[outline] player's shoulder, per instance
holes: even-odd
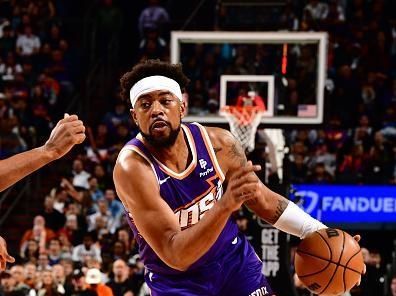
[[[212,127],[204,126],[212,143],[213,147],[219,146],[221,147],[228,146],[236,141],[235,137],[233,136],[231,132],[225,129],[217,127]]]
[[[127,172],[132,172],[137,173],[140,171],[145,171],[150,165],[147,159],[146,159],[140,154],[134,150],[130,149],[123,148],[120,152],[114,167],[114,170],[117,170]]]

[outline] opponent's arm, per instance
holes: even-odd
[[[42,146],[13,156],[7,159],[0,161],[0,191],[4,190],[26,176],[54,160],[58,159],[64,155],[76,144],[82,143],[85,138],[85,128],[83,124],[76,115],[67,115],[65,118],[59,121],[52,131],[50,136],[46,143]]]
[[[114,169],[113,177],[118,195],[132,215],[135,224],[141,235],[164,262],[172,268],[183,271],[205,254],[218,238],[232,212],[239,208],[244,201],[256,197],[258,181],[249,177],[250,172],[257,171],[259,167],[250,165],[235,171],[235,176],[229,181],[229,187],[221,200],[214,204],[201,220],[193,226],[182,231],[179,225],[178,219],[172,210],[160,195],[157,180],[149,164],[131,151],[123,151],[120,155]]]
[[[275,227],[283,231],[294,235],[303,238],[308,234],[319,229],[327,227],[306,213],[291,201],[267,188],[262,182],[259,182],[257,197],[245,201],[245,204],[261,218]],[[217,128],[207,128],[222,168],[226,169],[226,179],[231,176],[241,167],[245,166],[247,161],[245,153],[238,140],[228,131]]]

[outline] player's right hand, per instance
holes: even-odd
[[[52,131],[49,138],[43,147],[50,154],[53,159],[57,159],[63,156],[68,152],[69,152],[74,145],[82,143],[86,139],[85,131],[85,127],[82,121],[78,119],[78,115],[71,115],[65,114],[65,117],[59,121]]]
[[[260,190],[260,180],[254,172],[261,170],[261,166],[257,165],[253,165],[251,161],[249,161],[246,166],[240,168],[234,172],[228,181],[227,189],[220,201],[225,208],[233,212],[239,209],[244,202],[252,199],[259,198]]]
[[[2,271],[6,269],[6,264],[9,263],[13,263],[15,262],[15,258],[9,255],[7,251],[7,247],[6,242],[0,235],[0,271]]]

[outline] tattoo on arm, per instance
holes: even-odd
[[[268,222],[271,224],[275,224],[281,215],[282,215],[288,204],[288,201],[284,199],[278,199],[278,204],[275,212],[273,216],[268,219]]]
[[[245,166],[247,162],[246,156],[242,147],[239,142],[235,139],[233,139],[233,141],[230,145],[229,150],[229,154],[232,159],[235,159],[235,161],[239,162],[240,166]]]
[[[222,148],[213,147],[215,154],[216,154],[221,151],[222,151]]]

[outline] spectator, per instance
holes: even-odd
[[[102,164],[98,164],[94,166],[93,175],[97,180],[99,189],[104,190],[107,188],[111,187],[113,183],[111,179],[107,173],[103,165]]]
[[[86,280],[85,278],[87,284],[90,285],[90,289],[96,292],[98,296],[113,296],[113,293],[110,287],[102,283],[101,278],[101,274],[100,270],[96,268],[91,268],[93,269],[88,269],[86,276]]]
[[[27,242],[26,247],[23,253],[20,253],[20,257],[22,258],[24,262],[30,262],[34,264],[36,264],[38,259],[39,253],[39,246],[38,242],[34,239],[29,239]]]
[[[52,266],[60,263],[62,253],[61,244],[58,238],[55,238],[50,240],[48,249],[48,253],[49,265]]]
[[[36,285],[38,281],[37,268],[35,263],[31,263],[29,262],[24,265],[25,283],[30,289],[35,289]]]
[[[94,238],[92,233],[86,233],[83,238],[83,243],[74,247],[72,257],[73,261],[83,263],[90,257],[94,258],[100,262],[102,261],[100,254],[101,254],[100,248],[96,245],[95,246]]]
[[[396,274],[395,274],[391,277],[390,284],[390,296],[396,296]]]
[[[139,17],[139,30],[142,38],[144,36],[147,30],[153,29],[157,30],[161,30],[161,36],[166,32],[167,26],[170,20],[168,13],[165,9],[159,5],[159,0],[148,0],[148,4],[149,6],[142,11]]]
[[[168,53],[166,41],[160,35],[158,29],[154,28],[147,28],[143,37],[139,45],[139,49],[138,60],[153,59],[159,59],[163,60],[166,59]]]
[[[53,206],[54,210],[57,210],[58,212],[63,214],[65,211],[65,207],[68,200],[68,196],[66,191],[65,189],[61,187],[62,188],[55,188],[52,190],[51,191],[50,195],[54,197],[54,201]]]
[[[301,184],[306,182],[308,175],[308,168],[306,164],[304,162],[304,156],[301,154],[295,154],[293,159],[295,160],[291,162],[290,167],[290,173],[291,183],[297,184]]]
[[[57,296],[64,295],[65,291],[62,285],[56,284],[52,275],[51,269],[47,269],[42,271],[41,275],[40,288],[38,289],[37,296],[47,296],[52,295]]]
[[[0,283],[3,289],[3,291],[5,296],[25,296],[26,294],[22,291],[17,291],[16,288],[16,284],[15,280],[12,276],[8,271],[3,271],[0,275]]]
[[[40,272],[51,269],[51,266],[49,264],[49,260],[48,255],[46,251],[42,251],[39,255],[39,257],[37,263],[37,270]]]
[[[101,270],[106,269],[104,268],[102,263],[104,263],[104,260],[100,261],[94,258],[91,257],[87,259],[86,264],[86,268],[89,269],[96,269],[100,270],[101,277],[101,281],[102,283],[106,283],[110,280],[109,279],[107,275],[107,269],[106,272]],[[104,258],[103,253],[102,254],[102,258]]]
[[[88,225],[88,231],[91,231],[97,228],[97,218],[100,217],[103,219],[104,227],[106,227],[112,234],[117,226],[116,224],[115,226],[115,219],[113,219],[111,212],[108,207],[108,203],[107,200],[103,199],[98,201],[97,206],[98,204],[98,211],[95,213],[87,217]]]
[[[21,253],[24,253],[27,245],[27,241],[31,239],[33,239],[37,241],[39,245],[39,251],[41,251],[45,250],[45,246],[51,239],[55,237],[55,233],[50,229],[45,227],[45,220],[43,216],[36,216],[34,219],[33,224],[33,228],[25,232],[21,240],[20,247]]]
[[[13,53],[15,50],[15,39],[13,31],[11,26],[8,25],[3,27],[3,34],[0,38],[0,56],[6,56],[11,52]]]
[[[106,199],[108,203],[108,207],[110,211],[113,218],[113,219],[117,220],[124,212],[124,208],[121,202],[117,199],[116,198],[116,193],[114,189],[110,188],[109,188],[105,190],[105,199]]]
[[[99,187],[98,181],[97,178],[92,176],[88,179],[89,187],[89,192],[91,196],[93,202],[99,202],[97,201],[104,198],[104,194],[102,190]]]
[[[73,173],[73,183],[72,181],[73,186],[77,187],[78,188],[87,189],[89,188],[88,179],[91,175],[86,171],[84,170],[84,166],[82,161],[79,159],[75,159],[73,162],[72,175]]]
[[[31,17],[33,22],[37,24],[37,25],[42,31],[48,24],[48,22],[54,18],[56,14],[56,10],[52,0],[41,0],[37,1],[29,1],[28,12]]]
[[[135,291],[140,288],[135,286],[137,284],[129,279],[129,268],[124,260],[120,259],[114,261],[113,265],[113,269],[112,269],[114,277],[110,279],[108,286],[112,289],[114,296],[124,296],[128,291],[131,295],[135,295]]]
[[[54,283],[57,287],[57,290],[60,291],[64,290],[63,294],[67,295],[71,295],[72,290],[72,286],[70,282],[67,281],[64,267],[60,264],[56,264],[52,266],[52,275],[54,282]]]
[[[126,260],[127,258],[126,249],[124,243],[120,241],[115,241],[113,245],[113,250],[112,255],[113,253],[113,261],[119,259]]]
[[[130,116],[127,110],[125,103],[121,101],[116,101],[114,108],[114,111],[107,112],[104,116],[103,122],[107,127],[110,134],[111,135],[115,133],[117,129],[117,127],[121,124],[128,124],[130,121]]]
[[[79,269],[75,269],[72,275],[72,286],[73,284],[72,296],[98,296],[98,294],[94,291],[89,289],[89,285],[86,282],[84,273]]]
[[[25,274],[24,267],[21,265],[15,265],[11,267],[10,272],[12,276],[15,281],[15,286],[14,291],[16,291],[21,292],[26,295],[30,291],[30,287],[29,286],[25,284]]]
[[[125,245],[125,250],[126,254],[125,255],[129,256],[131,253],[136,254],[137,252],[136,247],[136,242],[134,238],[131,238],[130,233],[128,229],[123,229],[121,228],[117,230],[117,235],[116,239],[121,242]]]
[[[46,196],[45,198],[44,205],[44,210],[42,214],[49,228],[56,232],[65,224],[66,219],[64,215],[54,208],[54,202],[55,202],[54,198],[50,196]]]
[[[33,34],[31,25],[26,25],[24,28],[24,34],[19,35],[16,42],[16,50],[19,55],[23,57],[28,57],[32,56],[37,55],[39,51],[41,46],[41,42],[39,37]]]
[[[21,65],[17,63],[16,64],[14,53],[12,52],[8,52],[6,56],[6,59],[3,63],[0,58],[0,74],[3,81],[13,81],[15,78],[16,74],[21,73],[22,73],[23,70]]]
[[[321,1],[317,0],[309,0],[307,5],[304,8],[304,15],[305,19],[321,20],[325,19],[328,13],[328,5],[325,3]]]
[[[333,182],[333,178],[330,174],[330,173],[326,171],[324,163],[317,163],[314,168],[314,169],[309,178],[309,182],[313,183],[314,184],[328,184]]]

